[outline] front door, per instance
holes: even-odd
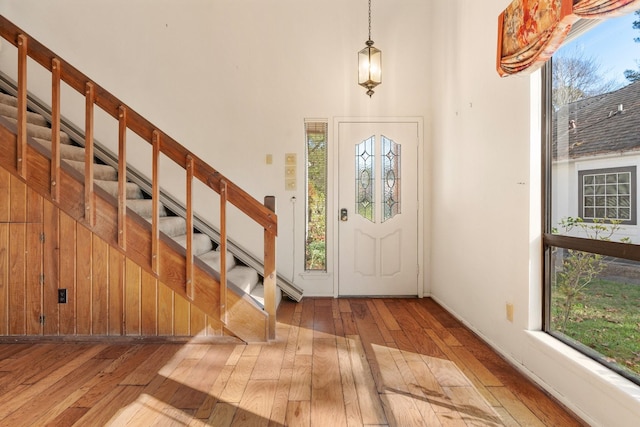
[[[394,123],[378,122],[374,123],[340,122],[338,126],[339,164],[339,215],[338,222],[339,244],[338,269],[339,273],[338,292],[340,296],[401,296],[418,295],[418,139],[418,122]]]

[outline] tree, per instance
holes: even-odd
[[[552,63],[553,76],[552,81],[552,99],[553,105],[556,110],[566,104],[590,97],[609,92],[618,88],[618,83],[614,80],[605,80],[606,71],[596,57],[588,56],[582,51],[575,48],[560,55],[554,56]]]
[[[567,249],[555,281],[554,292],[556,296],[553,309],[553,323],[556,330],[564,333],[576,301],[583,292],[604,269],[606,265],[603,255]],[[568,217],[561,220],[560,225],[563,234],[568,234],[575,228],[579,229],[586,238],[605,241],[609,241],[621,228],[621,220],[594,220],[590,223],[586,223],[581,217]],[[621,243],[632,243],[628,237],[620,238]],[[559,232],[555,228],[554,233]]]
[[[627,80],[631,82],[634,82],[640,80],[640,70],[634,70],[628,69],[624,71],[624,75]],[[639,67],[640,69],[640,62],[636,61]]]
[[[637,65],[639,69],[635,70],[628,69],[624,71],[624,76],[628,81],[633,82],[640,80],[640,62],[636,60]],[[640,9],[634,12],[637,18],[633,23],[632,26],[633,29],[640,30]],[[633,42],[640,43],[640,37],[635,37]]]

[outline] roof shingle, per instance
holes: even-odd
[[[552,132],[553,154],[553,160],[562,160],[625,152],[640,151],[640,81],[630,84],[618,90],[574,102],[561,107],[554,115]]]

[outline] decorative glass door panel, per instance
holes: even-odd
[[[383,211],[382,222],[392,218],[396,215],[400,213],[401,175],[400,167],[401,157],[400,153],[401,145],[382,135],[381,139],[382,145],[382,188]]]
[[[375,175],[375,167],[374,163],[375,159],[374,146],[375,140],[373,136],[356,145],[356,162],[355,166],[356,170],[356,211],[358,214],[372,222],[375,222],[375,183],[374,179]]]
[[[339,123],[339,206],[340,212],[338,224],[339,241],[338,271],[339,275],[338,294],[343,295],[417,295],[417,275],[418,271],[417,246],[417,154],[418,142],[417,123]]]

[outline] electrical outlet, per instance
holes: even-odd
[[[58,289],[58,303],[61,304],[66,304],[67,302],[67,289]]]
[[[506,306],[506,317],[509,322],[513,323],[514,313],[514,307],[512,303],[507,303]]]

